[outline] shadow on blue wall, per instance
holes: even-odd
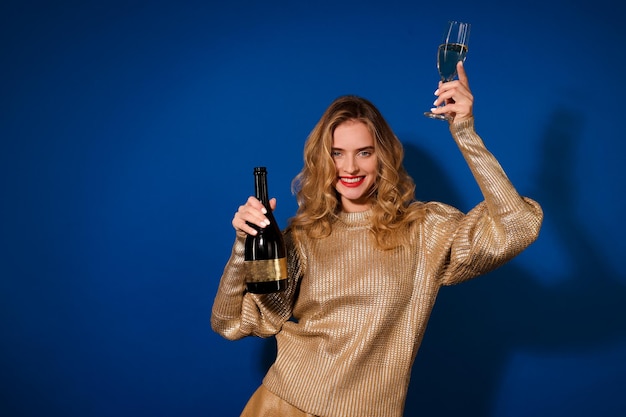
[[[564,282],[555,286],[541,285],[542,277],[538,277],[512,263],[477,279],[461,285],[441,289],[425,338],[415,363],[405,415],[470,416],[485,416],[490,414],[506,362],[514,351],[521,350],[537,352],[581,352],[624,339],[626,335],[626,315],[617,315],[626,296],[624,288],[619,282],[616,272],[609,269],[599,246],[595,245],[575,213],[574,159],[572,154],[582,130],[582,115],[566,110],[557,110],[551,116],[542,139],[541,160],[535,188],[529,195],[541,203],[545,214],[556,227],[559,239],[576,263],[572,269],[575,273]],[[434,186],[451,194],[436,196],[452,203],[457,199],[444,180]],[[421,165],[410,162],[415,150],[409,150],[409,170],[415,179],[422,177]],[[436,178],[445,178],[440,171]]]
[[[507,361],[512,353],[518,350],[538,352],[581,352],[624,339],[626,335],[626,315],[613,314],[621,309],[626,294],[615,272],[608,268],[600,247],[596,246],[576,216],[574,198],[576,186],[573,182],[573,151],[580,136],[582,115],[566,110],[557,110],[551,117],[542,141],[541,163],[536,182],[536,189],[527,194],[541,203],[545,213],[556,225],[560,240],[577,264],[573,269],[576,273],[565,282],[552,287],[541,284],[542,277],[537,277],[512,262],[482,277],[454,287],[444,287],[440,292],[423,342],[415,362],[405,410],[405,416],[486,416],[492,413]],[[419,199],[442,201],[457,207],[463,205],[448,176],[427,153],[412,144],[417,141],[405,143],[405,167],[417,183],[416,195]],[[274,360],[276,352],[275,340],[271,338],[263,342],[258,371],[263,375]]]

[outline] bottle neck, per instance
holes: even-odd
[[[267,172],[254,172],[255,180],[255,193],[256,198],[269,210],[269,200],[268,193],[267,176]]]

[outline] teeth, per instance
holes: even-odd
[[[341,178],[342,181],[348,183],[356,183],[362,180],[364,178],[362,177],[357,177],[353,178]]]

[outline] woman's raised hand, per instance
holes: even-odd
[[[430,110],[436,114],[446,114],[450,116],[450,123],[458,123],[470,119],[473,115],[473,103],[474,99],[470,89],[467,75],[462,62],[458,62],[457,69],[458,79],[448,82],[440,82],[438,89],[434,92],[437,97],[434,103],[434,107],[446,103],[441,107],[436,107]]]

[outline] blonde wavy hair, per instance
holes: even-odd
[[[340,197],[336,191],[335,186],[337,175],[331,152],[334,131],[341,124],[348,121],[357,121],[365,124],[374,138],[378,167],[377,179],[369,195],[372,210],[371,227],[376,244],[381,249],[390,249],[408,243],[407,225],[416,219],[418,212],[414,194],[415,184],[403,166],[404,151],[402,145],[378,109],[366,99],[351,95],[340,97],[333,101],[309,135],[304,147],[304,165],[301,171],[292,181],[292,190],[297,199],[298,207],[296,214],[289,222],[289,228],[297,234],[304,233],[313,238],[322,238],[331,235],[333,225],[341,208]]]

